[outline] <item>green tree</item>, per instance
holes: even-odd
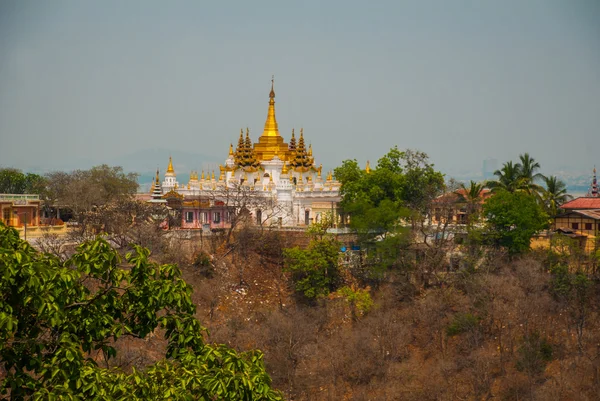
[[[460,197],[466,204],[467,223],[471,225],[479,219],[479,213],[481,208],[482,202],[482,192],[484,189],[484,184],[478,183],[471,180],[469,186],[465,186],[463,182],[459,185],[463,192],[459,192]]]
[[[432,201],[444,190],[444,177],[440,172],[436,171],[425,153],[411,150],[401,151],[395,146],[378,161],[376,168],[369,172],[360,169],[355,160],[347,160],[339,167],[335,169],[336,178],[341,182],[341,206],[344,212],[350,215],[350,226],[357,234],[361,244],[368,252],[368,262],[376,268],[383,268],[391,266],[395,263],[403,246],[407,244],[407,229],[403,227],[403,222],[410,222],[414,227],[425,219],[430,210]]]
[[[20,194],[24,193],[26,185],[25,176],[20,170],[12,168],[4,168],[0,170],[0,193],[7,193]]]
[[[539,172],[540,168],[540,164],[527,153],[519,155],[520,162],[514,163],[511,161],[504,163],[502,169],[493,172],[498,178],[494,181],[490,181],[485,184],[494,192],[501,190],[505,190],[511,192],[523,191],[531,195],[537,196],[539,199],[544,189],[536,183],[546,178]]]
[[[126,264],[105,240],[100,239],[82,244],[71,258],[63,263],[51,255],[38,253],[26,242],[20,240],[16,231],[0,224],[0,365],[5,373],[0,388],[0,393],[12,399],[100,399],[133,400],[162,399],[237,400],[241,399],[280,400],[280,395],[271,388],[269,376],[265,372],[261,353],[257,351],[239,353],[222,345],[205,344],[205,330],[194,316],[195,307],[191,299],[191,288],[184,282],[176,265],[160,265],[149,260],[149,251],[137,246],[125,257]],[[110,366],[110,361],[116,356],[118,339],[128,336],[143,339],[156,329],[162,330],[168,342],[164,359],[144,369],[126,372]]]
[[[561,205],[573,197],[567,193],[566,184],[555,176],[543,177],[545,188],[542,192],[542,199],[546,210],[550,217],[554,217],[557,216]]]
[[[341,277],[338,263],[340,248],[341,244],[330,236],[319,238],[313,238],[306,249],[302,249],[298,247],[283,249],[284,257],[285,269],[292,273],[292,279],[296,292],[303,295],[306,299],[313,300],[320,297],[326,296],[337,289],[341,283]]]
[[[503,190],[510,192],[515,192],[522,189],[525,183],[521,175],[521,165],[518,163],[515,164],[511,161],[504,163],[502,168],[494,172],[494,175],[498,178],[494,181],[489,181],[485,184],[494,192],[497,192]]]
[[[483,206],[483,213],[487,221],[488,233],[488,237],[493,239],[499,245],[506,247],[511,255],[522,253],[530,249],[530,242],[531,238],[534,234],[547,227],[548,223],[548,216],[533,196],[523,192],[514,192],[502,191],[497,193],[485,202]]]
[[[2,168],[0,171],[0,193],[25,194],[25,193],[32,194],[38,194],[43,195],[45,188],[45,181],[43,177],[37,174],[31,173],[24,174],[21,170],[10,168]]]

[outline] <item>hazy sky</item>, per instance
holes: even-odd
[[[292,128],[304,127],[305,139],[313,144],[315,159],[331,168],[348,158],[374,162],[394,145],[426,151],[439,169],[450,174],[464,170],[479,171],[485,157],[506,161],[526,151],[540,161],[545,171],[563,166],[586,171],[600,162],[600,0],[397,1],[100,1],[5,1],[0,1],[0,165],[24,168],[86,167],[141,151],[164,150],[163,160],[140,160],[138,170],[165,169],[169,152],[181,151],[210,155],[213,161],[225,160],[230,142],[236,142],[240,128],[248,126],[254,141],[261,135],[267,111],[271,75],[275,73],[276,105],[279,128],[287,143]]]

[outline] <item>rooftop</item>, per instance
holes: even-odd
[[[600,197],[579,197],[562,205],[561,208],[566,210],[581,209],[600,209]]]
[[[40,200],[39,195],[29,194],[0,194],[0,201],[36,201]]]

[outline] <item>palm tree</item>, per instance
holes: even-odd
[[[515,164],[511,161],[504,163],[502,168],[494,172],[494,175],[498,178],[494,181],[488,181],[486,185],[492,192],[496,192],[500,190],[505,190],[509,192],[515,192],[523,187],[524,181],[522,177],[521,170],[522,166],[518,163]]]
[[[491,181],[486,184],[494,193],[500,190],[505,190],[509,192],[513,192],[522,191],[534,196],[540,201],[543,188],[535,182],[545,178],[542,174],[537,171],[540,169],[540,164],[526,152],[519,156],[521,163],[514,163],[511,161],[504,163],[502,169],[495,171],[494,174],[498,177],[496,181]]]
[[[538,162],[527,153],[525,153],[519,156],[521,161],[521,170],[520,174],[523,181],[522,185],[522,189],[531,195],[535,195],[539,200],[544,191],[543,187],[537,184],[536,181],[541,181],[546,178],[543,174],[539,173],[540,165]]]
[[[470,224],[477,219],[478,212],[480,208],[481,204],[481,198],[482,192],[485,186],[484,184],[475,182],[471,180],[468,187],[461,183],[460,187],[463,191],[459,195],[462,201],[466,202],[466,215],[468,224]]]
[[[567,193],[566,184],[555,176],[551,176],[549,177],[544,177],[545,189],[543,190],[542,197],[544,205],[548,213],[551,217],[555,217],[558,213],[559,207],[573,197]]]
[[[522,177],[526,178],[531,182],[545,178],[541,173],[537,172],[540,168],[540,164],[533,159],[527,152],[519,156],[521,161],[520,166],[521,164],[521,173]]]

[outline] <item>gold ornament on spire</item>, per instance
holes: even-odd
[[[282,167],[281,174],[284,175],[288,173],[288,168],[286,163],[285,161]]]
[[[258,143],[254,143],[254,150],[258,161],[267,161],[273,159],[277,152],[278,157],[282,160],[290,160],[288,156],[288,147],[281,136],[279,132],[275,114],[275,106],[274,77],[272,80],[271,90],[269,94],[269,105],[267,117],[262,135],[259,138]]]
[[[172,161],[172,157],[170,155],[169,160],[169,162],[167,170],[167,173],[173,174],[175,173],[173,167]]]
[[[229,156],[233,156],[234,154],[233,147],[232,143],[230,143],[229,154]]]
[[[273,75],[272,80],[271,90],[269,94],[269,106],[267,118],[265,123],[264,130],[262,136],[269,137],[276,137],[280,136],[278,129],[278,126],[275,115],[275,103],[274,98],[275,100],[274,83],[274,77]]]
[[[303,129],[301,128],[300,132],[300,136],[296,150],[294,153],[294,158],[290,164],[297,172],[306,172],[312,167],[313,163],[312,157],[310,157],[306,149],[303,134]]]
[[[365,170],[365,171],[368,175],[371,171],[370,164],[368,160],[367,159]]]

